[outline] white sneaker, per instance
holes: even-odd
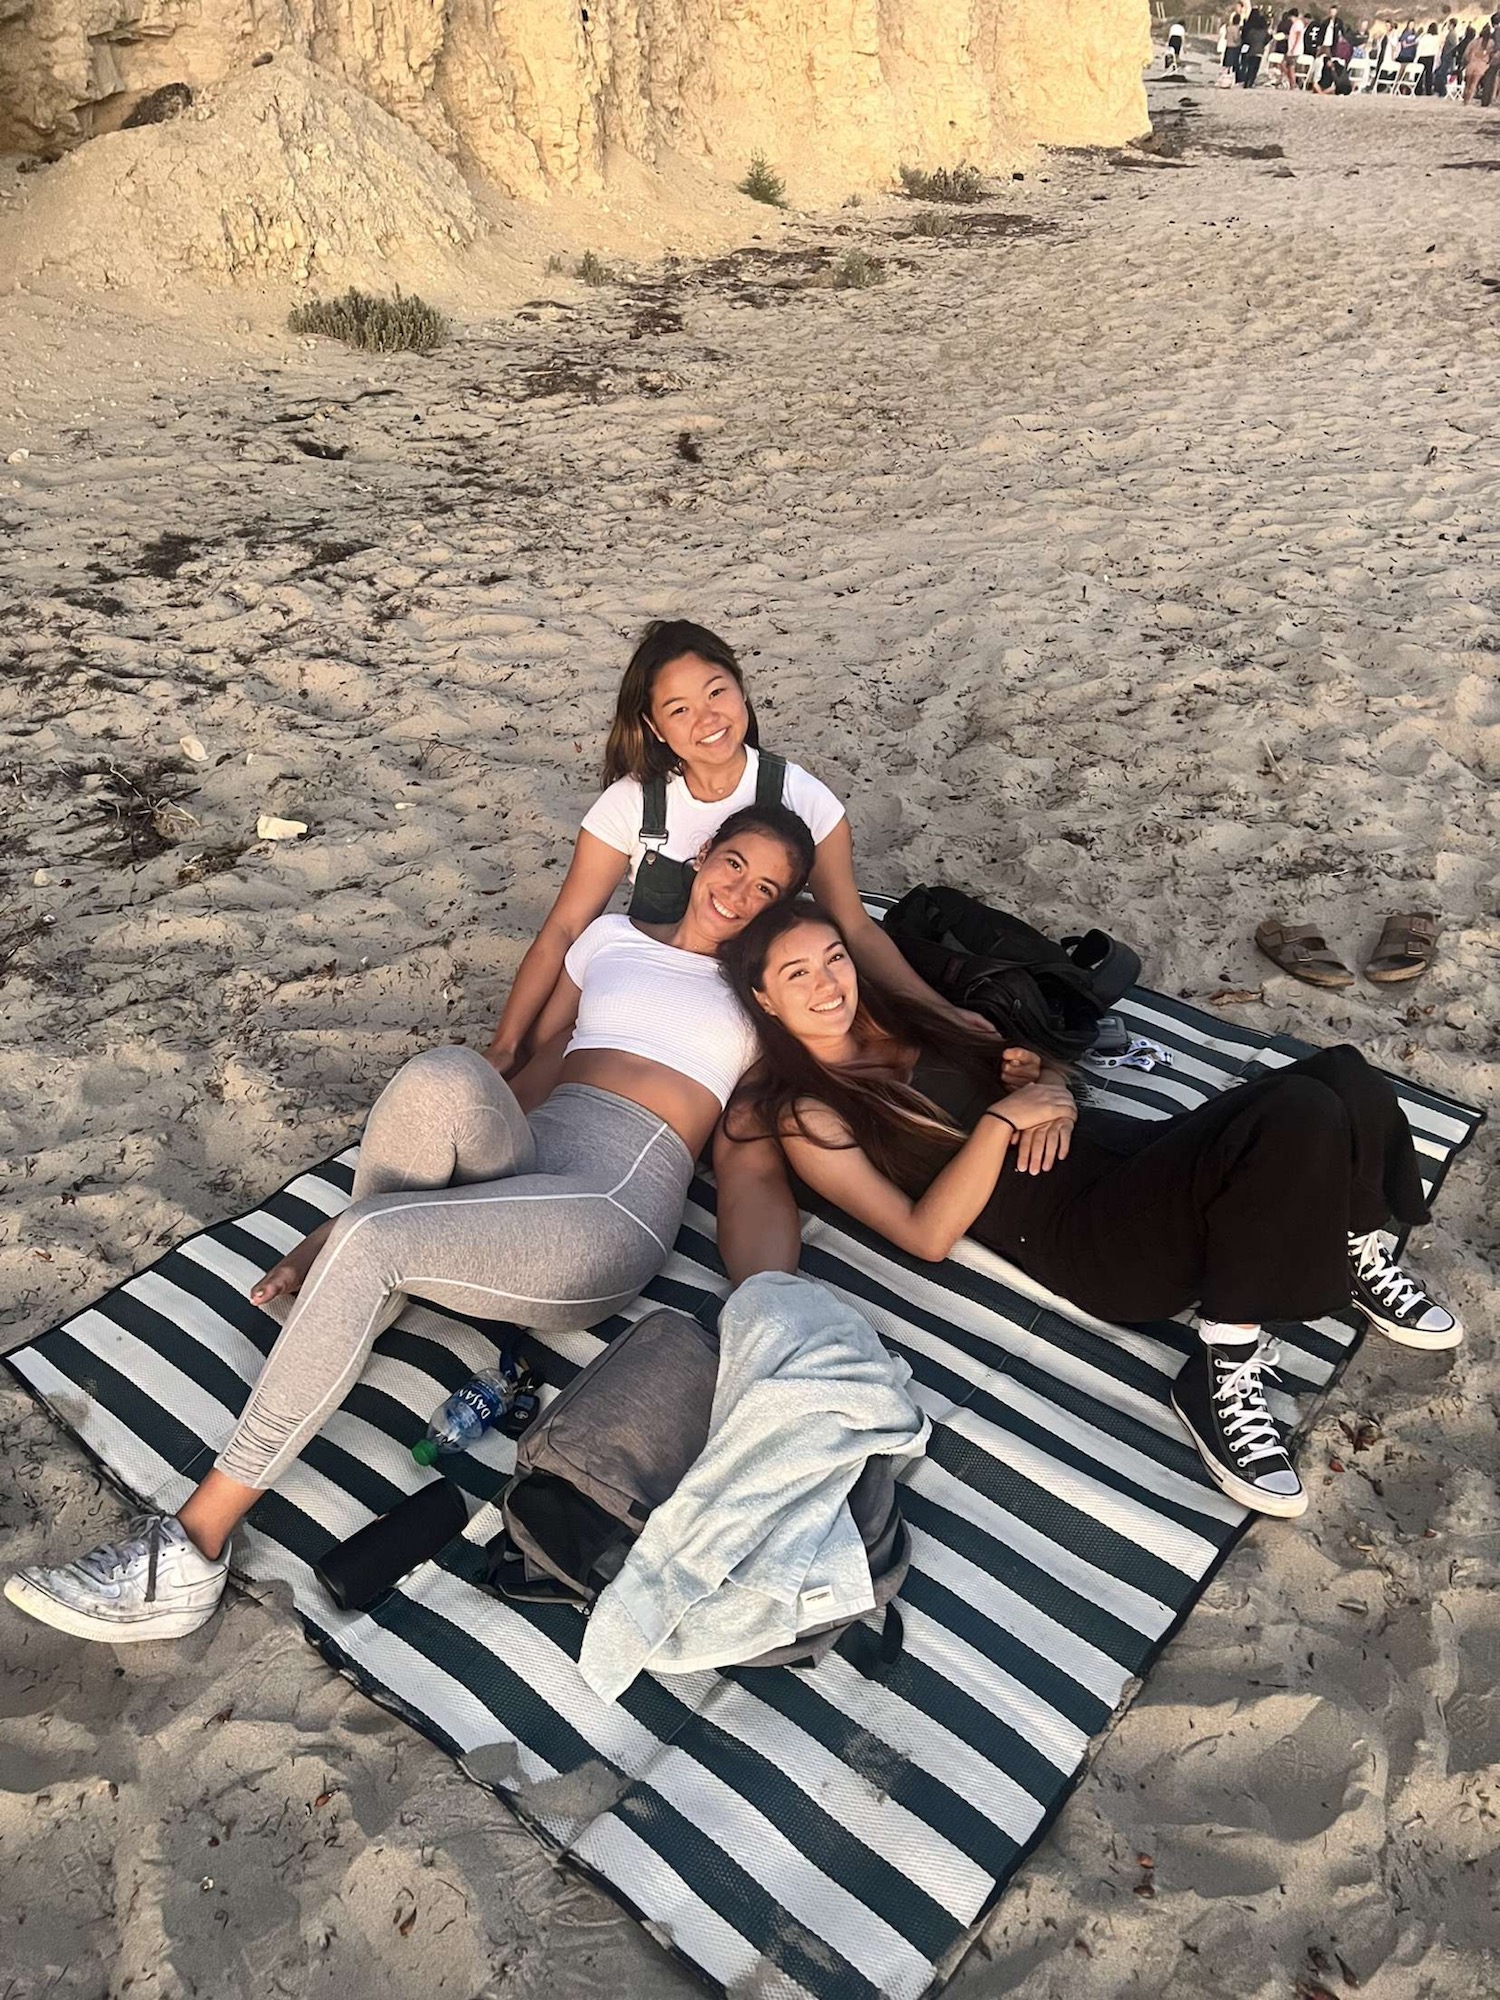
[[[227,1555],[211,1561],[196,1548],[175,1516],[145,1515],[130,1522],[126,1540],[100,1547],[62,1568],[29,1567],[8,1579],[4,1596],[29,1615],[72,1636],[113,1644],[175,1639],[195,1631],[211,1617],[222,1595],[228,1571]]]

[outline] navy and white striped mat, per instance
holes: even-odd
[[[853,1299],[913,1368],[915,1393],[934,1420],[930,1449],[904,1489],[915,1559],[903,1594],[906,1648],[888,1678],[871,1679],[838,1653],[813,1672],[749,1670],[638,1682],[618,1707],[601,1704],[576,1675],[581,1620],[565,1607],[510,1607],[478,1588],[513,1445],[488,1437],[454,1475],[485,1504],[460,1539],[369,1616],[338,1613],[311,1575],[320,1555],[423,1480],[408,1453],[438,1401],[496,1352],[491,1330],[418,1305],[380,1339],[366,1375],[241,1536],[235,1568],[251,1586],[286,1581],[310,1636],[334,1662],[447,1749],[718,1988],[771,2000],[914,2000],[942,1984],[1006,1882],[1063,1804],[1090,1752],[1247,1523],[1206,1480],[1166,1401],[1189,1338],[1176,1323],[1126,1331],[1091,1319],[968,1242],[942,1267],[919,1265],[857,1227],[822,1214],[807,1221],[803,1269]],[[128,1492],[166,1510],[179,1505],[225,1439],[278,1328],[244,1296],[258,1273],[349,1197],[352,1151],[294,1181],[251,1215],[200,1234],[8,1362]],[[1120,1010],[1176,1057],[1170,1070],[1096,1074],[1099,1102],[1155,1118],[1309,1051],[1139,991]],[[712,1189],[699,1182],[673,1256],[648,1298],[692,1306],[726,1288],[713,1251]],[[1353,1351],[1352,1329],[1331,1320],[1284,1330],[1281,1415],[1293,1420]],[[1432,1193],[1482,1115],[1398,1079]],[[534,1343],[553,1393],[648,1301],[592,1331]]]

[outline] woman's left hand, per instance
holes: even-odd
[[[1072,1131],[1077,1119],[1077,1105],[1072,1104],[1051,1121],[1027,1128],[1018,1134],[1013,1163],[1015,1172],[1038,1174],[1046,1172],[1068,1156]]]

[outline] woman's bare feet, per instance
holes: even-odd
[[[250,1289],[249,1296],[252,1303],[262,1307],[280,1297],[288,1297],[297,1293],[326,1241],[332,1226],[331,1217],[313,1231],[284,1258],[275,1265]]]

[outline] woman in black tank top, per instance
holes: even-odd
[[[1204,1345],[1180,1377],[1173,1399],[1215,1481],[1242,1504],[1290,1516],[1307,1504],[1260,1388],[1263,1322],[1314,1319],[1356,1306],[1379,1329],[1406,1346],[1451,1347],[1462,1337],[1458,1321],[1392,1261],[1377,1232],[1428,1219],[1412,1138],[1391,1084],[1351,1047],[1329,1049],[1168,1120],[1148,1121],[1078,1104],[1044,1051],[1007,1049],[1003,1065],[979,1039],[905,1007],[858,978],[838,931],[809,906],[788,904],[757,919],[725,952],[730,977],[761,1030],[763,1057],[725,1117],[728,1142],[774,1140],[803,1183],[919,1258],[940,1259],[967,1233],[1097,1317],[1124,1322],[1168,1319],[1195,1305]]]

